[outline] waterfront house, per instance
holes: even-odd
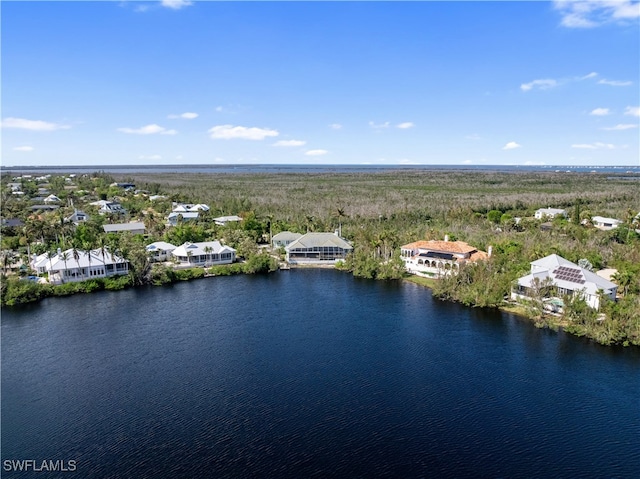
[[[614,229],[618,227],[619,225],[623,223],[621,220],[599,216],[592,216],[592,223],[594,227],[605,231]]]
[[[145,234],[145,227],[144,223],[140,222],[132,222],[128,223],[108,224],[103,225],[103,230],[107,233],[117,233],[128,232],[132,234]]]
[[[74,256],[74,249],[69,249],[63,252],[59,249],[56,254],[45,253],[35,257],[31,263],[32,268],[39,274],[48,273],[48,281],[53,284],[82,281],[89,279],[99,278],[127,274],[129,270],[129,264],[125,259],[108,251],[99,249],[87,251],[83,250],[76,250],[77,256]]]
[[[404,262],[407,272],[420,276],[438,278],[448,274],[456,274],[462,264],[485,260],[491,255],[491,246],[488,253],[461,241],[449,241],[446,235],[444,241],[432,240],[414,242],[401,247],[401,258]]]
[[[322,232],[305,234],[285,246],[286,256],[286,261],[293,264],[335,264],[336,261],[345,259],[348,254],[353,250],[353,247],[336,233]]]
[[[207,266],[223,264],[229,264],[234,262],[236,258],[236,250],[228,246],[224,246],[218,241],[210,241],[206,242],[201,242],[193,243],[187,242],[171,251],[171,256],[183,266]]]
[[[242,221],[242,218],[236,215],[231,215],[229,216],[223,216],[215,218],[214,219],[215,224],[219,225],[220,226],[225,226],[229,223],[238,222]]]
[[[558,216],[562,216],[567,217],[566,210],[562,209],[550,208],[539,208],[535,213],[534,217],[539,220],[548,219],[552,219]]]
[[[600,304],[600,294],[614,300],[617,292],[617,285],[555,254],[553,254],[541,259],[531,262],[531,273],[518,279],[516,285],[511,294],[511,298],[515,300],[526,299],[536,295],[536,291],[542,285],[547,283],[550,290],[547,296],[561,306],[561,300],[564,295],[581,296],[591,308],[598,309]]]
[[[177,248],[172,244],[162,241],[158,241],[153,243],[146,246],[146,251],[148,252],[149,256],[152,261],[165,261],[171,258],[171,253]]]
[[[283,248],[285,247],[302,236],[303,235],[299,233],[295,233],[287,231],[284,231],[277,234],[272,237],[272,244],[273,248]]]

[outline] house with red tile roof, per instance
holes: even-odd
[[[491,255],[491,246],[488,253],[480,250],[462,241],[451,241],[445,236],[445,241],[434,240],[414,242],[401,247],[401,257],[405,264],[405,268],[409,273],[426,277],[439,278],[448,274],[456,274],[462,264],[486,260]]]

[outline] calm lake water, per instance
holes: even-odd
[[[433,300],[429,290],[412,284],[360,280],[333,270],[290,270],[269,275],[212,278],[167,286],[48,299],[34,306],[2,309],[2,459],[76,460],[76,473],[20,473],[2,471],[2,477],[164,478],[229,477],[401,477],[640,477],[640,352],[636,349],[604,348],[571,336],[535,328],[517,317]]]

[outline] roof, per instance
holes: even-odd
[[[615,284],[555,254],[553,254],[531,263],[532,269],[532,273],[521,278],[517,281],[521,286],[529,287],[534,279],[538,277],[541,281],[550,276],[555,286],[573,291],[582,290],[591,295],[597,294],[598,290],[603,290],[605,291],[617,288]]]
[[[299,233],[295,233],[287,231],[284,231],[277,234],[272,237],[272,241],[293,241],[301,237],[303,235]]]
[[[563,214],[567,212],[563,209],[551,208],[541,208],[537,210],[536,209],[536,213],[540,213],[548,215],[552,215]]]
[[[285,247],[287,251],[300,248],[325,247],[338,247],[344,249],[353,249],[349,243],[334,233],[322,232],[316,233],[308,233],[300,237]]]
[[[618,219],[610,218],[599,216],[593,216],[592,218],[592,222],[595,223],[603,223],[620,224],[623,222],[622,221]]]
[[[236,215],[233,215],[229,216],[223,216],[215,218],[214,219],[215,222],[220,223],[233,222],[242,221],[242,218]]]
[[[180,215],[181,216],[185,219],[195,219],[199,217],[199,213],[197,212],[173,212],[169,214],[167,218],[169,219],[176,218]]]
[[[104,260],[101,249],[87,251],[83,250],[77,250],[79,256],[77,260],[74,257],[72,248],[65,251],[55,254],[49,259],[46,254],[39,255],[33,262],[34,267],[43,267],[48,271],[54,271],[102,265],[106,265],[126,262],[123,258],[117,255],[113,255],[105,248]],[[65,254],[66,256],[66,265],[65,262]]]
[[[144,223],[140,222],[130,222],[132,223],[111,224],[107,224],[103,225],[104,231],[108,233],[111,232],[117,232],[138,230],[142,229],[142,230],[146,229]]]
[[[164,251],[171,251],[177,249],[175,248],[177,247],[172,244],[166,242],[160,241],[152,243],[145,247],[147,251],[155,251],[159,250]]]
[[[431,240],[427,241],[421,240],[423,241],[418,241],[402,246],[403,249],[412,249],[410,250],[421,249],[449,253],[466,254],[478,251],[476,248],[462,241],[445,241]]]
[[[228,246],[223,246],[218,240],[213,241],[193,243],[187,242],[173,250],[173,256],[180,256],[184,257],[189,255],[196,256],[211,254],[217,254],[227,252],[235,252],[235,249]],[[205,251],[205,248],[211,248],[212,251]]]
[[[21,220],[17,218],[12,218],[10,219],[2,219],[2,226],[9,227],[19,227],[24,226],[24,222]]]

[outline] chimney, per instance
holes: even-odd
[[[444,237],[444,241],[447,242],[449,241],[449,235],[445,235]]]
[[[489,245],[487,251],[487,252],[489,259],[492,255],[492,247],[493,246]]]

